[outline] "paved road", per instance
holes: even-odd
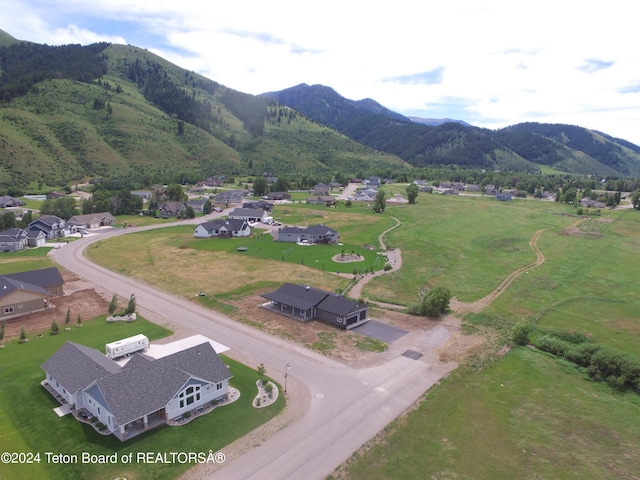
[[[91,263],[83,255],[84,248],[96,241],[112,236],[147,229],[143,227],[108,231],[73,242],[55,251],[54,258],[57,263],[107,290],[125,298],[135,293],[140,313],[150,319],[181,326],[219,341],[233,349],[226,353],[254,367],[264,362],[269,375],[282,382],[285,365],[291,364],[288,380],[289,401],[302,402],[305,412],[296,420],[265,441],[226,465],[210,477],[227,480],[240,479],[318,479],[326,477],[355,451],[415,402],[430,387],[452,369],[454,365],[433,367],[424,360],[413,360],[399,355],[383,365],[369,368],[354,369],[312,351],[241,324],[223,315]]]

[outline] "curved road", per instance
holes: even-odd
[[[232,479],[320,479],[329,475],[355,451],[409,407],[438,380],[455,368],[455,364],[435,366],[427,363],[428,354],[417,360],[399,356],[379,366],[360,369],[352,368],[282,339],[276,338],[234,321],[226,316],[91,263],[82,253],[91,243],[110,237],[156,227],[116,229],[75,241],[56,250],[53,256],[58,264],[109,291],[125,298],[135,293],[141,314],[160,323],[170,323],[207,336],[230,347],[229,356],[253,367],[263,362],[269,375],[282,383],[285,365],[291,365],[288,378],[288,400],[300,402],[304,413],[297,419],[256,447],[233,459],[216,472],[202,472],[210,478]],[[203,438],[203,451],[208,448]]]

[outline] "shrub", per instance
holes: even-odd
[[[549,335],[544,335],[537,341],[535,346],[541,350],[551,353],[556,356],[565,357],[565,353],[571,348],[568,343],[553,336]]]
[[[524,346],[528,344],[529,340],[530,326],[524,322],[520,322],[514,326],[512,330],[512,340],[515,344]]]

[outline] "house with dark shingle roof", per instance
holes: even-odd
[[[228,383],[232,375],[208,341],[158,359],[139,353],[134,354],[125,365],[121,366],[97,350],[72,342],[67,342],[42,365],[46,377],[44,383],[61,403],[70,405],[75,410],[83,409],[103,423],[110,432],[123,441],[154,427],[176,419],[204,405],[227,398],[229,387]]]
[[[276,291],[260,295],[270,301],[268,307],[282,314],[303,322],[318,320],[343,329],[349,329],[368,321],[368,307],[364,305],[334,293],[308,286],[285,283]]]
[[[318,224],[307,227],[288,226],[280,228],[277,233],[277,241],[282,242],[302,242],[314,244],[335,244],[339,242],[339,236],[337,231],[323,224]]]
[[[44,215],[29,223],[29,230],[41,230],[47,237],[48,240],[60,238],[75,232],[75,227],[68,225],[66,221],[54,215]]]
[[[28,238],[27,233],[25,230],[18,228],[12,228],[1,232],[0,233],[0,252],[14,252],[24,250],[28,245]]]
[[[194,228],[194,237],[199,238],[206,238],[217,237],[221,238],[240,237],[245,237],[251,235],[251,228],[245,220],[237,219],[218,219],[206,222],[200,224]]]
[[[169,201],[163,203],[159,210],[162,218],[166,219],[185,215],[187,208],[186,202],[173,201]]]
[[[14,197],[7,195],[2,195],[4,196],[0,196],[0,208],[5,208],[22,206],[26,205],[24,204],[26,203]]]
[[[62,295],[64,282],[56,267],[10,274],[0,275],[0,319],[11,318],[43,310],[47,307],[49,298]]]
[[[235,208],[228,216],[229,219],[239,219],[244,220],[248,222],[262,222],[268,215],[267,211],[263,209],[247,208]]]

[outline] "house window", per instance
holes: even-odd
[[[222,382],[216,384],[216,388],[217,390],[221,390],[223,386]]]
[[[179,394],[180,399],[180,408],[184,408],[185,405],[188,406],[200,400],[201,396],[200,392],[201,386],[197,385],[198,386],[190,386],[184,391]]]
[[[5,307],[4,309],[4,313],[7,314],[12,313],[14,312],[14,308],[12,307]]]

